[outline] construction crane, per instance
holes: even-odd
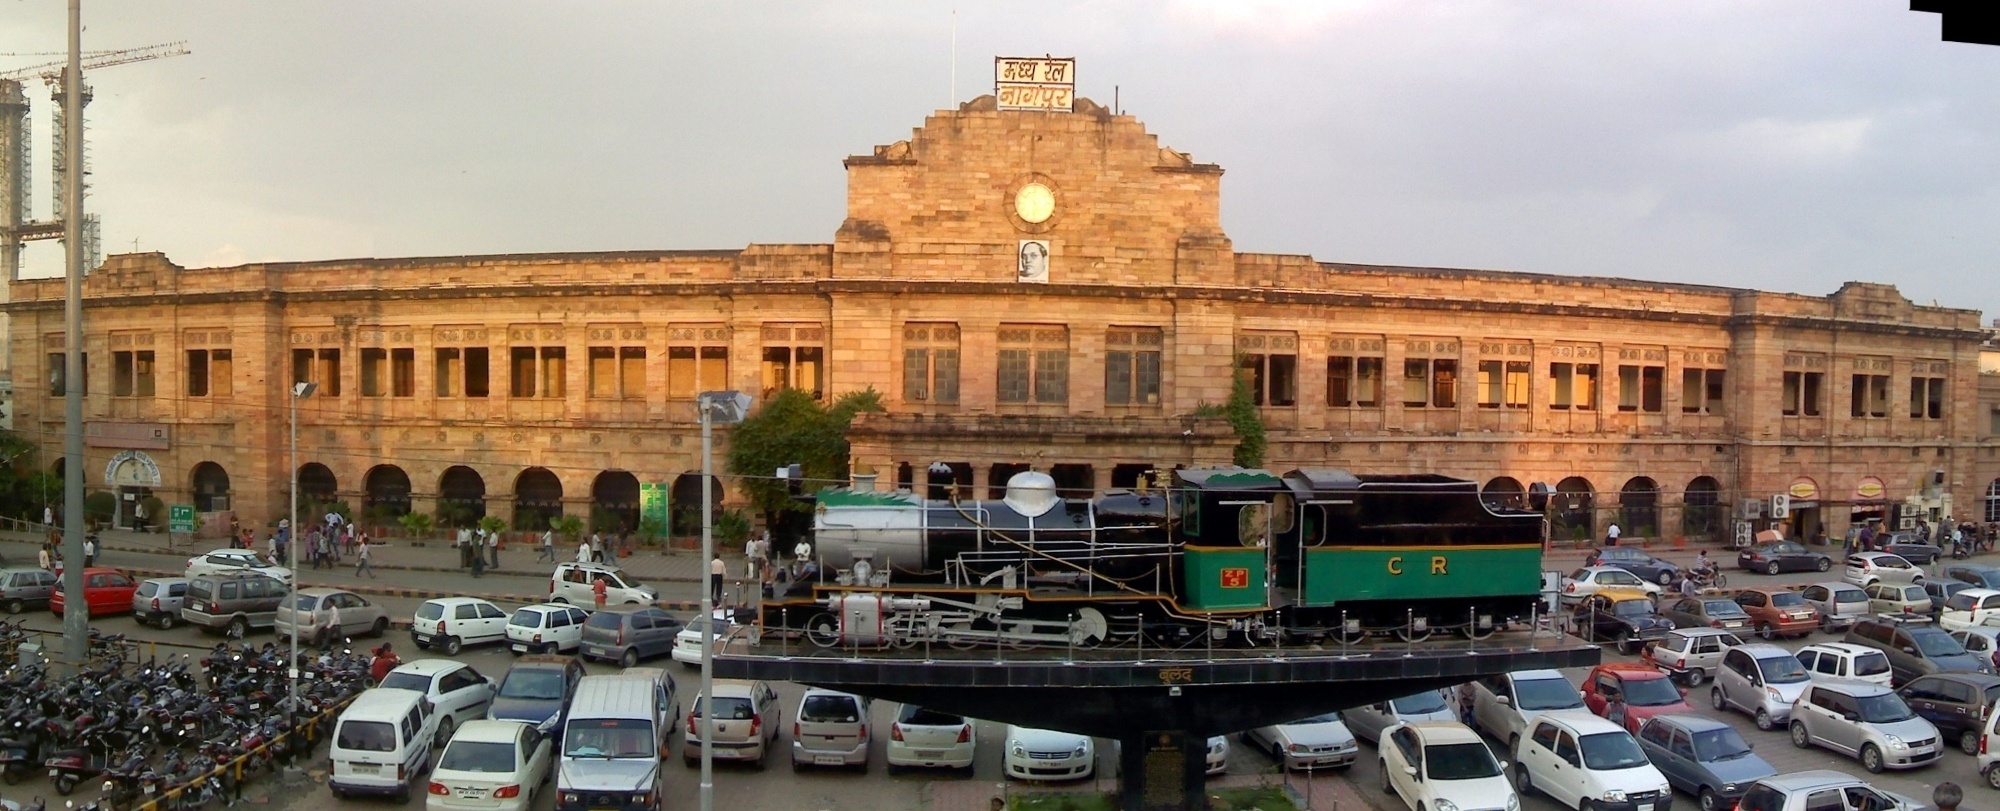
[[[135,48],[92,52],[80,60],[81,67],[86,70],[191,54],[183,40]],[[0,72],[0,80],[23,80],[38,75],[51,85],[57,83],[67,62],[63,60]]]

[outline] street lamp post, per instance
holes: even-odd
[[[288,566],[291,571],[290,586],[287,601],[292,608],[291,649],[288,672],[288,702],[295,721],[298,707],[299,645],[300,618],[297,612],[297,554],[300,537],[298,524],[298,409],[300,401],[316,393],[317,384],[313,382],[298,382],[292,387],[290,405],[290,438],[289,447],[290,483],[290,508],[288,516],[286,539],[288,552]]]
[[[709,567],[714,557],[712,528],[713,524],[712,426],[718,420],[726,424],[741,422],[751,405],[750,395],[733,391],[713,391],[700,393],[697,400],[702,436],[702,509],[701,566]],[[701,661],[701,717],[705,725],[700,733],[691,726],[689,734],[701,737],[701,758],[699,800],[699,811],[713,811],[713,760],[708,731],[713,731],[713,686],[714,624],[713,587],[704,579],[701,595],[700,616],[703,623]]]

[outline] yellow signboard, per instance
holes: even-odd
[[[1073,108],[1075,80],[1075,58],[1032,57],[1024,58],[997,57],[995,61],[995,95],[999,110],[1034,110],[1068,112]]]

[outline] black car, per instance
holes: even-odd
[[[1630,547],[1612,547],[1594,552],[1596,565],[1617,567],[1631,572],[1644,580],[1662,585],[1670,585],[1680,578],[1682,569],[1678,565],[1656,557],[1638,548]]]
[[[1946,601],[1950,596],[1968,588],[1973,588],[1974,584],[1953,580],[1926,580],[1920,584],[1925,590],[1930,601],[1931,607],[1929,613],[1933,619],[1938,618]]]
[[[1791,541],[1771,541],[1746,548],[1738,556],[1738,566],[1744,570],[1775,574],[1790,571],[1815,571],[1824,572],[1830,570],[1833,562],[1831,556],[1809,550],[1801,544]]]
[[[2000,676],[1975,673],[1939,673],[1913,679],[1898,691],[1911,709],[1937,727],[1946,742],[1955,742],[1967,755],[1977,755],[1987,710],[2000,696]]]
[[[1942,555],[1941,547],[1924,541],[1916,532],[1898,532],[1876,537],[1876,550],[1895,554],[1916,565],[1929,565]]]
[[[535,726],[545,734],[560,736],[566,717],[567,707],[577,684],[585,674],[584,666],[575,658],[555,655],[531,655],[518,659],[504,677],[486,715],[489,719],[522,721]]]
[[[1674,622],[1660,615],[1651,599],[1633,591],[1626,595],[1600,593],[1587,596],[1576,607],[1576,617],[1579,633],[1590,641],[1616,641],[1621,652],[1634,655],[1650,642],[1656,642],[1676,627]]]

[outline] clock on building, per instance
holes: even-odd
[[[1035,182],[1024,185],[1016,194],[1014,203],[1016,215],[1023,221],[1030,224],[1039,224],[1048,220],[1054,214],[1055,202],[1054,195],[1051,189],[1041,183]]]

